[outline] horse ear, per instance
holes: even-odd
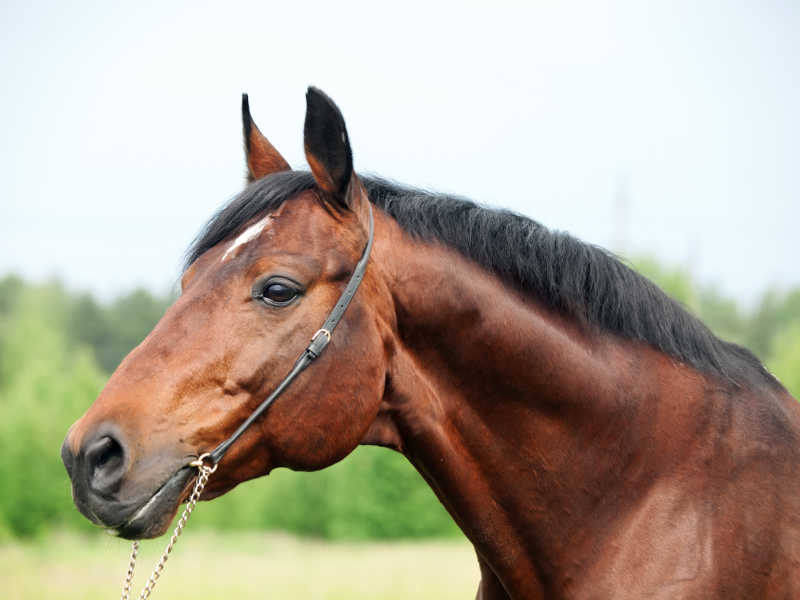
[[[288,163],[261,132],[253,121],[250,114],[248,95],[242,93],[242,113],[244,140],[247,166],[248,170],[248,183],[272,173],[291,170]]]
[[[363,188],[353,171],[352,153],[344,120],[337,106],[325,93],[314,87],[309,87],[306,95],[307,107],[304,130],[304,145],[306,157],[317,185],[332,196],[340,204],[351,209],[356,209],[355,204],[363,193]]]

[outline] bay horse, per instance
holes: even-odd
[[[202,496],[206,501],[279,466],[312,471],[338,462],[360,444],[381,445],[402,453],[418,470],[474,546],[481,574],[477,598],[800,598],[800,406],[749,351],[719,339],[671,298],[609,253],[516,214],[356,175],[344,120],[335,104],[320,90],[308,88],[304,143],[310,172],[294,171],[252,121],[246,95],[242,105],[249,185],[209,222],[189,250],[180,296],[144,341],[124,359],[92,406],[71,428],[61,449],[78,508],[87,518],[129,540],[162,535],[191,488],[194,471],[185,466],[227,439],[280,382],[348,284],[361,258],[367,260],[365,275],[326,350],[228,450]]]

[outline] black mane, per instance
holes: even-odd
[[[751,352],[739,346],[719,339],[700,321],[651,282],[628,267],[606,250],[584,243],[563,232],[553,231],[532,220],[509,211],[489,209],[465,199],[408,188],[376,178],[362,178],[372,203],[397,221],[402,228],[419,239],[438,242],[453,248],[523,293],[530,294],[554,309],[633,340],[642,341],[703,372],[715,375],[736,385],[779,385]],[[274,210],[289,198],[316,186],[309,172],[290,171],[271,175],[251,184],[212,218],[187,251],[186,267],[207,250],[228,238],[258,214]]]

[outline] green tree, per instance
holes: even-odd
[[[0,280],[0,317],[9,313],[12,309],[17,304],[19,296],[24,288],[24,283],[22,279],[14,275],[9,275]]]
[[[194,519],[195,526],[231,528],[259,527],[269,529],[282,529],[302,534],[328,538],[360,539],[425,537],[458,535],[459,530],[426,483],[403,456],[383,448],[359,447],[346,459],[322,471],[308,473],[277,469],[268,476],[245,483],[232,492],[200,507]]]
[[[673,298],[697,314],[699,307],[699,301],[696,286],[688,272],[684,269],[669,267],[649,255],[633,258],[630,265],[637,271],[652,281]]]
[[[757,308],[747,324],[746,343],[759,357],[766,358],[773,352],[774,341],[776,337],[794,321],[800,318],[800,287],[783,294],[775,290],[768,290],[763,296]]]
[[[0,497],[0,529],[22,536],[34,535],[48,525],[66,521],[77,523],[81,521],[72,504],[69,485],[58,451],[68,427],[89,405],[100,389],[103,379],[89,350],[85,348],[71,349],[67,346],[60,301],[65,300],[61,286],[52,285],[18,290],[0,318],[0,404],[3,414],[0,424],[0,476],[4,490]]]
[[[173,300],[168,297],[157,297],[142,289],[138,289],[116,299],[107,307],[99,305],[91,295],[83,294],[68,303],[67,327],[70,343],[77,345],[86,345],[92,348],[100,367],[107,373],[113,372],[121,361],[153,328]]]
[[[58,281],[34,286],[12,276],[0,279],[0,477],[3,482],[0,498],[0,535],[31,536],[56,524],[90,527],[71,502],[68,478],[60,462],[59,447],[67,429],[94,400],[105,379],[97,360],[107,374],[149,332],[171,301],[139,289],[108,304],[97,302],[90,294],[70,294]],[[279,468],[269,476],[244,484],[228,495],[201,506],[195,518],[196,525],[218,528],[281,528],[301,534],[335,538],[391,538],[457,534],[457,528],[426,484],[404,457],[382,448],[357,448],[346,460],[317,473],[297,473]],[[800,395],[800,288],[787,293],[767,292],[753,312],[742,311],[737,303],[709,286],[698,285],[684,269],[668,267],[651,258],[635,261],[636,267],[696,314],[723,338],[742,343],[756,351],[796,397]]]
[[[664,291],[703,321],[716,335],[723,339],[742,345],[748,345],[748,320],[741,312],[735,301],[722,295],[714,286],[702,286],[695,282],[687,270],[677,267],[669,267],[651,257],[640,257],[632,262],[633,267],[642,274],[650,279]]]
[[[772,371],[794,397],[800,400],[800,317],[792,322],[776,335],[773,341],[768,364]]]
[[[697,314],[704,323],[720,338],[744,346],[748,346],[747,331],[747,318],[743,317],[737,304],[733,299],[724,297],[715,287],[702,287],[698,293],[699,300]],[[761,355],[762,359],[766,355]]]

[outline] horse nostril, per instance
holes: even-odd
[[[92,442],[86,449],[85,458],[88,478],[90,487],[97,492],[106,493],[114,491],[120,482],[124,473],[124,451],[120,443],[113,437],[106,435]]]

